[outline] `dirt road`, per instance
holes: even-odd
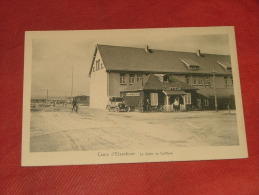
[[[234,111],[229,115],[227,111],[200,111],[169,113],[160,112],[152,113],[124,112],[117,113],[103,110],[91,109],[88,107],[80,107],[79,113],[71,113],[70,107],[63,107],[51,107],[40,110],[36,112],[31,112],[31,131],[30,148],[31,152],[72,151],[110,150],[121,149],[132,149],[136,148],[141,149],[150,148],[148,149],[163,147],[182,147],[206,145],[211,146],[234,145],[238,145],[238,139],[236,121],[236,116]]]

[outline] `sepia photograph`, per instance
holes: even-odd
[[[190,28],[125,29],[114,30],[50,31],[33,31],[25,33],[25,61],[23,117],[22,158],[22,166],[72,165],[77,164],[99,164],[176,161],[248,158],[237,58],[234,27],[195,27]]]

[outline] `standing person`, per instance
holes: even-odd
[[[149,99],[147,99],[146,106],[146,110],[147,112],[150,111],[150,104]]]
[[[179,102],[176,98],[173,104],[174,104],[175,111],[178,112],[179,110]]]
[[[73,98],[72,105],[72,113],[73,111],[78,112],[78,109],[77,102],[75,98]]]
[[[143,113],[144,109],[144,104],[142,100],[140,100],[139,107],[139,111]]]

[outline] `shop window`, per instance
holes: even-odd
[[[135,75],[134,74],[130,74],[129,77],[129,84],[133,84],[135,81]]]
[[[158,106],[158,93],[150,93],[151,106]]]
[[[120,74],[120,84],[126,84],[126,74]]]
[[[209,100],[207,99],[205,99],[203,103],[204,106],[209,106]]]

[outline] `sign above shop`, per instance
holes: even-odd
[[[126,96],[140,96],[140,93],[126,93]]]

